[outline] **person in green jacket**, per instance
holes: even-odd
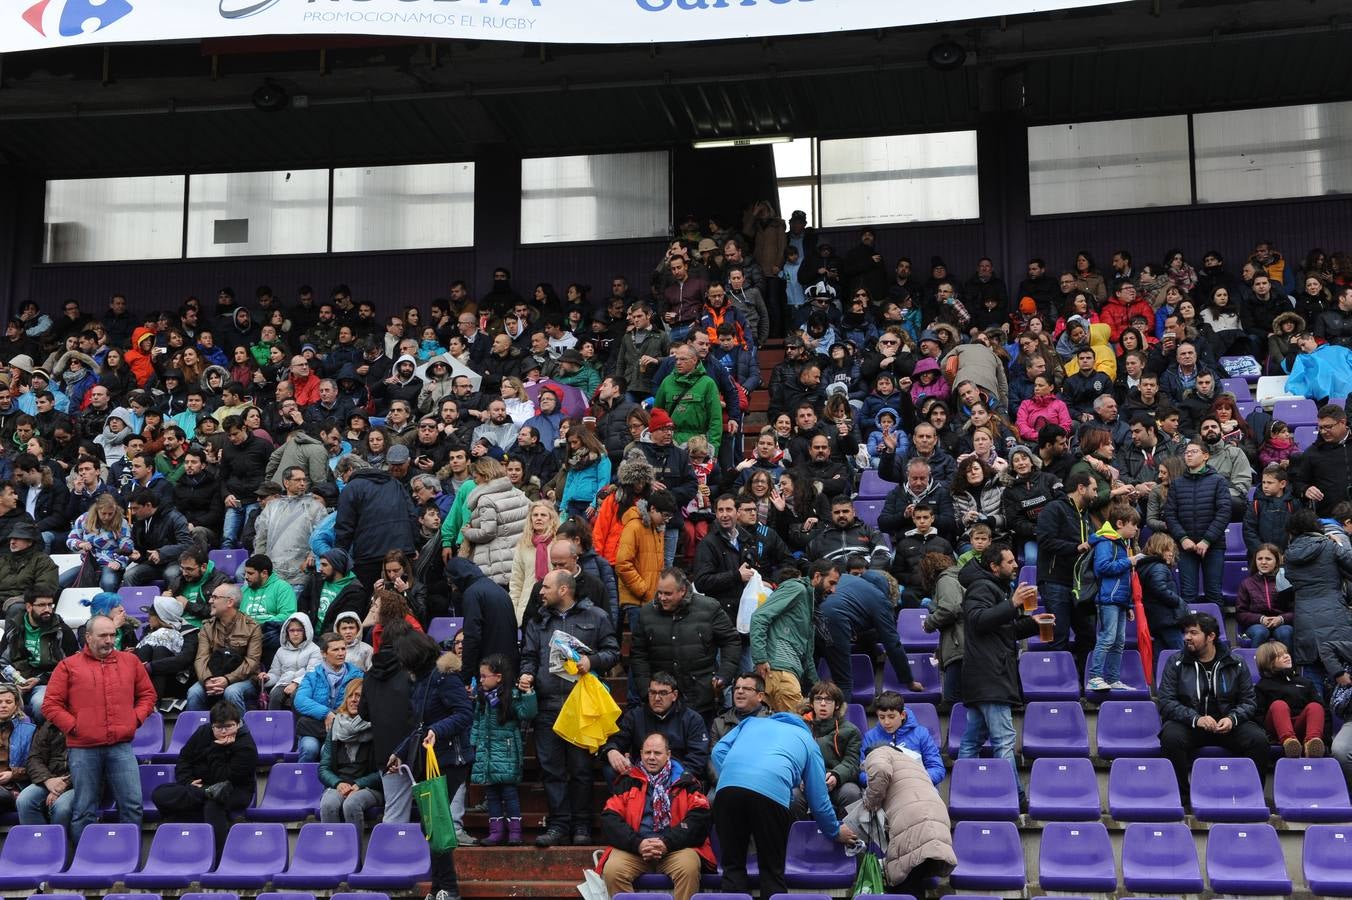
[[[674,352],[675,370],[662,381],[655,394],[654,406],[668,411],[675,425],[675,442],[682,444],[695,434],[705,434],[716,458],[723,434],[722,404],[717,384],[707,373],[693,346],[686,344],[677,347]]]
[[[749,639],[753,665],[764,681],[767,704],[776,712],[797,712],[804,702],[804,685],[811,685],[813,670],[814,633],[812,618],[816,600],[833,592],[840,575],[835,563],[828,560],[819,560],[812,564],[810,578],[803,577],[795,567],[787,566],[775,574],[779,585],[757,608],[751,619]]]
[[[480,661],[470,744],[477,749],[470,777],[471,783],[485,785],[485,798],[489,814],[489,835],[481,842],[486,845],[520,844],[522,840],[522,815],[517,786],[521,781],[524,757],[521,732],[522,724],[535,718],[539,706],[534,690],[523,692],[516,687],[516,676],[509,661],[503,654],[492,654]]]
[[[601,380],[600,372],[587,365],[586,361],[577,349],[567,349],[560,355],[559,368],[552,379],[561,384],[578,388],[589,401],[599,385]]]
[[[222,584],[231,583],[232,579],[217,568],[209,559],[207,551],[199,546],[191,546],[179,556],[180,575],[178,583],[168,585],[165,593],[176,597],[184,606],[183,618],[194,627],[200,627],[203,621],[210,616],[208,600],[214,589]]]
[[[272,657],[280,646],[282,625],[289,617],[297,612],[297,600],[295,590],[292,585],[282,579],[274,572],[271,558],[263,554],[254,554],[245,561],[242,568],[245,581],[242,592],[240,611],[257,621],[262,631],[263,644],[262,667],[270,666]]]

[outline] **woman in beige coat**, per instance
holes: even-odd
[[[553,501],[537,500],[529,505],[527,524],[516,544],[508,589],[519,625],[536,583],[542,580],[549,570],[549,545],[553,542],[560,523],[559,514]]]
[[[466,501],[466,523],[460,531],[464,539],[460,551],[480,568],[487,577],[505,588],[509,586],[517,542],[526,527],[529,502],[524,493],[512,486],[501,463],[488,457],[481,457],[472,463],[471,472],[477,485]]]
[[[884,861],[884,874],[889,885],[896,886],[913,879],[946,876],[955,866],[957,861],[953,850],[948,810],[920,760],[905,749],[884,744],[869,752],[863,763],[868,780],[863,799],[864,808],[869,811],[884,809],[889,838]]]

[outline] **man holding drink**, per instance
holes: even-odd
[[[996,543],[982,553],[976,566],[967,566],[958,577],[964,590],[963,611],[964,645],[962,688],[968,717],[958,757],[975,758],[989,737],[996,756],[1008,760],[1017,773],[1015,750],[1016,737],[1011,709],[1023,701],[1018,670],[1018,641],[1040,631],[1044,639],[1050,638],[1056,617],[1051,613],[1029,614],[1037,605],[1037,587],[1025,583],[1013,587],[1019,564],[1008,544]],[[1025,793],[1020,783],[1019,790],[1021,804]]]

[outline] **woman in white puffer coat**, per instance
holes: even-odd
[[[530,503],[526,495],[511,484],[501,463],[489,457],[482,457],[471,463],[471,473],[476,485],[466,501],[467,524],[462,527],[461,555],[467,556],[492,580],[505,588],[509,587],[517,543],[526,527]]]

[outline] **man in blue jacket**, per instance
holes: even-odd
[[[718,788],[714,798],[713,817],[719,840],[723,870],[722,891],[749,893],[746,864],[749,842],[755,840],[759,863],[761,898],[788,891],[784,879],[788,835],[792,821],[789,810],[793,788],[802,782],[808,806],[822,833],[845,845],[858,839],[852,828],[839,822],[830,801],[823,758],[810,729],[799,715],[780,712],[764,718],[753,717],[745,719],[720,740],[712,752],[712,766],[718,777]]]
[[[896,601],[899,595],[895,584],[882,572],[870,569],[860,576],[842,574],[833,592],[821,602],[819,609],[832,637],[831,645],[824,651],[832,679],[848,700],[851,696],[853,681],[851,651],[855,641],[867,632],[873,636],[869,639],[880,641],[898,678],[910,684],[912,691],[922,691],[924,686],[914,680],[905,649],[898,637],[896,625]]]
[[[318,643],[322,648],[323,660],[321,664],[308,672],[302,680],[294,696],[293,706],[297,716],[299,762],[318,762],[324,737],[343,698],[348,683],[363,676],[362,670],[346,660],[347,645],[343,638],[331,631],[319,636]]]

